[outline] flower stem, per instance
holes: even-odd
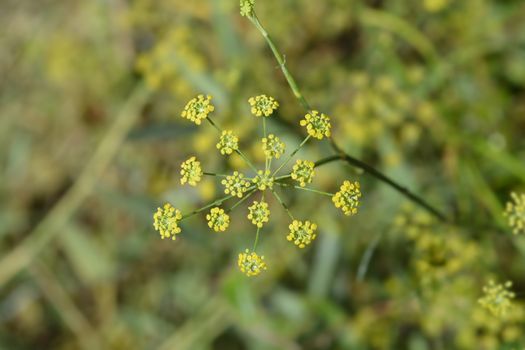
[[[183,215],[180,221],[184,220],[193,216],[203,211],[212,207],[221,205],[224,202],[234,197],[233,195],[229,195],[218,199],[211,203],[205,206]],[[252,192],[254,191],[256,187],[252,186],[247,190]]]
[[[365,171],[379,180],[394,188],[399,192],[443,222],[448,222],[447,217],[438,210],[433,207],[420,197],[414,194],[401,185],[395,182],[371,166],[357,159],[352,157],[343,151],[341,147],[332,139],[329,140],[332,148],[338,155],[328,158],[335,158],[330,160],[324,159],[320,165],[328,163],[337,160],[346,162]],[[285,61],[284,57],[279,51],[274,43],[260,22],[254,10],[249,19],[263,36],[268,44],[284,75],[295,97],[307,112],[313,110],[305,98],[302,94],[295,80],[285,65]]]
[[[232,211],[238,206],[248,199],[254,192],[255,194],[256,189],[254,187],[254,189],[248,192],[247,193],[246,195],[231,207],[225,211],[227,212],[225,213],[229,213]]]
[[[309,134],[301,143],[288,157],[274,172],[272,175],[272,177],[276,175],[286,164],[290,161],[311,137]]]
[[[273,194],[282,207],[283,207],[291,219],[294,220],[294,218],[291,212],[288,207],[282,200],[275,190],[273,189],[271,190]]]
[[[300,186],[287,184],[285,183],[276,182],[274,183],[283,187],[293,187],[293,188],[318,194],[327,196],[331,197],[335,194],[309,188]]]
[[[219,174],[211,172],[203,172],[204,175],[218,177],[227,177],[228,175],[223,174]]]

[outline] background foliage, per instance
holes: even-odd
[[[186,211],[214,198],[220,188],[212,178],[197,190],[179,186],[178,164],[194,153],[211,169],[225,169],[241,161],[234,157],[228,162],[215,151],[215,130],[191,125],[178,117],[185,103],[198,92],[214,94],[219,121],[239,132],[247,150],[258,133],[246,103],[248,97],[264,92],[277,98],[282,107],[268,126],[292,143],[301,139],[297,123],[303,114],[261,36],[239,12],[237,0],[2,1],[0,8],[0,207],[0,347],[5,349],[68,348],[151,349],[522,349],[525,345],[525,239],[512,233],[501,213],[511,191],[525,192],[525,4],[520,0],[328,1],[258,0],[258,15],[286,57],[286,62],[311,104],[333,117],[334,137],[347,152],[368,162],[424,197],[451,217],[451,224],[436,223],[389,187],[342,163],[318,170],[317,186],[332,191],[346,178],[358,179],[363,185],[363,204],[358,216],[342,219],[328,199],[322,206],[308,192],[287,196],[293,210],[319,223],[319,236],[309,249],[299,251],[285,240],[286,214],[275,214],[261,244],[270,269],[255,280],[246,278],[235,269],[236,256],[253,238],[253,229],[242,213],[234,214],[232,228],[224,234],[210,233],[202,216],[185,222],[178,241],[161,241],[150,223],[154,208],[167,199]],[[476,304],[488,279],[513,280],[517,306],[503,319],[496,319]],[[330,148],[313,143],[301,152],[313,160],[327,154]],[[263,157],[254,145],[251,158]]]

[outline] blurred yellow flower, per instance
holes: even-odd
[[[509,290],[512,286],[512,282],[508,281],[504,284],[496,284],[492,279],[487,286],[483,287],[484,296],[478,300],[482,307],[483,307],[492,313],[495,317],[503,317],[508,311],[512,306],[512,301],[515,297],[515,293]]]
[[[511,195],[512,201],[507,202],[506,207],[504,214],[508,219],[508,223],[511,228],[513,228],[513,234],[525,233],[525,193],[519,194],[512,192]]]

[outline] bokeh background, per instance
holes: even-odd
[[[333,117],[334,137],[344,150],[381,170],[446,213],[451,223],[439,223],[385,184],[349,165],[334,164],[318,170],[315,187],[334,192],[344,179],[360,180],[364,195],[358,216],[345,218],[328,199],[305,193],[287,192],[284,197],[296,215],[319,223],[318,240],[302,251],[286,241],[288,217],[271,201],[272,221],[262,232],[260,251],[266,256],[268,271],[256,278],[246,278],[236,268],[237,253],[252,245],[255,232],[242,205],[232,216],[233,224],[226,233],[211,233],[202,215],[186,221],[176,242],[162,240],[152,227],[152,213],[166,200],[187,212],[221,195],[220,182],[208,177],[198,188],[182,187],[179,182],[179,163],[195,154],[208,172],[243,166],[239,159],[222,157],[215,149],[216,132],[207,125],[197,127],[178,116],[188,100],[198,93],[212,94],[216,105],[215,119],[236,131],[252,159],[262,160],[259,145],[250,143],[261,134],[247,106],[248,97],[264,93],[274,96],[282,106],[268,127],[285,139],[290,150],[303,137],[298,122],[303,114],[259,32],[239,13],[237,0],[143,0],[41,1],[1,0],[0,13],[0,349],[314,349],[522,349],[525,345],[525,240],[512,234],[502,213],[511,191],[525,192],[525,2],[518,0],[323,0],[258,0],[257,14],[286,57],[286,63],[311,104]],[[489,279],[514,281],[515,307],[501,320],[478,306],[483,286]],[[333,153],[327,143],[311,143],[300,154],[313,161]]]

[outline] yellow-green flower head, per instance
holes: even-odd
[[[250,252],[247,248],[244,253],[240,253],[238,259],[238,264],[240,271],[249,277],[259,275],[263,271],[267,270],[267,266],[264,260],[264,256],[259,256],[254,252]]]
[[[224,212],[223,208],[215,207],[210,210],[210,213],[205,216],[208,222],[208,226],[216,232],[220,232],[219,231],[223,232],[229,227],[230,219],[229,215]]]
[[[505,316],[507,312],[512,306],[512,299],[515,298],[515,293],[509,290],[512,286],[512,282],[508,281],[504,284],[497,284],[491,280],[488,285],[483,287],[484,296],[478,300],[482,307],[483,307],[492,313],[494,316],[499,317]]]
[[[298,182],[302,188],[307,184],[311,183],[314,175],[314,171],[315,163],[311,161],[304,160],[297,160],[295,165],[293,167],[291,175],[292,179]]]
[[[504,214],[508,219],[508,222],[511,228],[513,228],[513,233],[516,234],[521,233],[525,233],[525,193],[519,194],[512,192],[511,195],[513,201],[507,202],[506,207]]]
[[[187,183],[192,186],[196,186],[203,176],[203,172],[200,165],[200,162],[196,160],[196,157],[192,157],[185,161],[181,165],[181,169],[180,173],[182,177],[180,181],[183,186],[186,182]]]
[[[160,235],[162,239],[167,238],[176,239],[176,234],[179,234],[181,232],[181,228],[178,226],[178,222],[182,219],[182,213],[177,209],[175,209],[171,204],[167,203],[160,209],[159,207],[153,216],[153,225],[156,231],[159,231]]]
[[[259,117],[263,116],[268,117],[273,114],[273,113],[279,106],[278,102],[272,97],[264,95],[260,95],[255,97],[251,97],[248,102],[251,106],[251,113],[256,116]]]
[[[286,236],[287,240],[292,242],[300,248],[303,248],[310,244],[316,237],[316,233],[315,232],[317,228],[316,224],[309,221],[301,222],[303,221],[294,220],[289,226],[290,233]]]
[[[250,186],[250,182],[244,178],[244,174],[234,171],[233,174],[228,176],[220,182],[225,186],[225,193],[242,198],[248,190]]]
[[[251,17],[253,12],[253,9],[255,4],[255,0],[240,0],[240,12],[242,16]]]
[[[271,174],[270,170],[262,171],[264,170],[259,170],[256,176],[252,181],[257,186],[259,190],[263,191],[267,189],[267,188],[272,189],[273,187],[274,179],[271,175]]]
[[[314,110],[309,113],[305,115],[304,119],[300,121],[300,126],[306,126],[307,131],[309,135],[316,138],[320,140],[326,137],[331,137],[331,129],[330,118],[323,113],[319,114],[319,111]]]
[[[200,125],[202,120],[206,118],[210,113],[214,111],[215,107],[211,103],[212,96],[197,95],[199,96],[190,100],[185,107],[181,115],[184,118],[188,119],[193,122],[197,125]]]
[[[263,150],[267,158],[272,158],[279,159],[281,156],[285,151],[285,143],[281,142],[279,138],[273,134],[271,134],[264,138],[263,137],[262,142]]]
[[[359,200],[361,196],[360,186],[359,182],[344,181],[343,185],[340,187],[340,191],[334,194],[332,198],[333,202],[337,208],[341,208],[345,215],[349,216],[357,213],[357,209],[359,205]]]
[[[268,203],[261,201],[262,202],[254,201],[252,206],[248,208],[249,210],[248,219],[251,220],[252,224],[256,225],[258,228],[262,228],[264,224],[269,221],[270,212],[268,208]]]
[[[230,130],[226,130],[221,133],[219,144],[218,142],[216,146],[218,150],[219,149],[221,154],[224,155],[229,155],[233,153],[234,151],[238,150],[238,142],[239,140],[237,136],[232,133],[234,132]]]

